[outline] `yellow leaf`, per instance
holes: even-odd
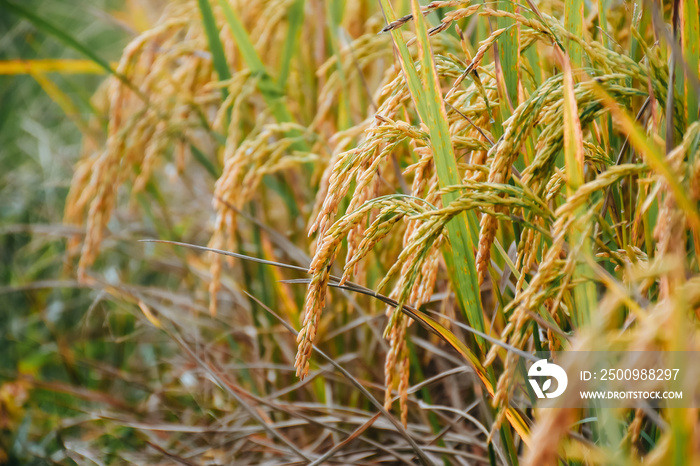
[[[85,59],[44,59],[26,60],[16,59],[10,60],[0,61],[0,75],[32,74],[54,72],[65,74],[104,74],[105,70],[98,64],[91,60]],[[111,65],[116,68],[116,63]]]
[[[144,315],[148,320],[150,322],[156,327],[158,328],[162,328],[162,324],[160,322],[156,317],[146,305],[146,304],[139,300],[138,305],[144,314]]]

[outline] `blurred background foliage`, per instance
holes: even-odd
[[[62,424],[65,420],[80,414],[89,398],[75,392],[74,386],[96,391],[118,377],[106,369],[119,367],[136,349],[133,344],[118,340],[134,330],[133,317],[117,308],[95,300],[95,293],[68,279],[64,280],[65,237],[73,231],[62,224],[65,201],[74,167],[82,151],[82,128],[92,119],[106,126],[102,115],[96,113],[91,98],[105,77],[101,72],[84,73],[65,65],[59,72],[40,72],[38,79],[22,67],[22,60],[72,60],[83,62],[85,57],[27,21],[9,12],[0,3],[0,61],[8,68],[8,62],[19,65],[17,72],[4,70],[0,77],[0,281],[0,455],[0,463],[19,464],[51,464],[65,459],[63,436],[74,428]],[[137,24],[122,0],[29,0],[21,4],[72,34],[107,60],[117,60]],[[137,386],[123,382],[126,397],[137,400],[145,395]],[[107,430],[102,437],[94,439],[108,453],[116,441]],[[138,442],[129,432],[117,432],[118,443]],[[34,385],[36,380],[49,381],[46,386]],[[92,303],[93,312],[86,314]],[[129,2],[133,7],[141,2]]]

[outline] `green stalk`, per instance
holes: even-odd
[[[282,55],[282,63],[278,78],[278,85],[280,89],[285,89],[290,69],[291,60],[297,52],[299,42],[301,27],[303,23],[304,15],[304,0],[296,0],[292,5],[289,10],[287,18],[289,25]]]
[[[693,88],[693,78],[698,78],[700,66],[700,0],[684,0],[683,5],[681,24],[683,39],[683,53],[686,66],[685,93],[686,99],[687,121],[689,125],[698,120],[698,113],[700,109],[700,105],[698,95]]]
[[[218,0],[223,11],[230,29],[233,35],[239,50],[250,71],[259,78],[258,87],[277,122],[281,123],[294,121],[283,100],[284,94],[279,87],[273,80],[267,71],[242,23],[235,12],[226,0]],[[209,0],[198,0],[201,2],[205,2]]]
[[[225,55],[224,49],[219,36],[219,31],[217,27],[214,15],[208,0],[198,0],[198,4],[210,51],[212,55],[213,64],[220,80],[227,80],[231,78],[231,75]],[[222,88],[222,93],[224,100],[228,95],[228,89]]]
[[[607,10],[608,6],[608,0],[597,0],[598,16],[599,27],[602,31],[600,38],[601,42],[606,48],[610,49],[610,40],[607,34],[608,32]]]
[[[572,197],[584,182],[584,158],[583,137],[574,90],[574,81],[572,71],[567,57],[560,55],[562,59],[562,66],[564,77],[564,150],[567,179],[567,196]],[[595,285],[591,280],[586,280],[574,287],[574,295],[575,307],[574,318],[579,328],[590,321],[590,311],[596,306],[596,298]],[[580,255],[587,255],[592,249],[591,241],[587,234],[588,226],[576,222],[569,234],[569,243],[572,249],[581,245]],[[574,259],[580,264],[576,266],[573,279],[590,277],[592,274],[585,260]],[[583,204],[576,213],[576,217],[580,218],[586,215],[587,207]],[[573,249],[570,254],[574,253]]]
[[[333,0],[327,4],[329,11],[327,15],[327,20],[329,31],[328,37],[331,50],[336,57],[336,66],[342,85],[340,88],[338,98],[338,119],[337,124],[339,129],[343,130],[352,126],[352,122],[350,114],[350,104],[347,80],[343,69],[340,51],[340,45],[339,34],[341,30],[341,23],[344,11],[345,2],[341,0]]]
[[[417,0],[412,0],[412,11],[416,29],[421,66],[420,77],[398,28],[391,31],[410,93],[423,123],[428,127],[435,164],[441,188],[459,184],[460,178],[452,145],[442,96],[424,19]],[[474,256],[474,243],[467,225],[476,221],[475,217],[469,220],[467,213],[463,212],[451,220],[446,226],[451,246],[451,256],[448,251],[444,251],[446,262],[453,264],[454,273],[450,273],[460,306],[469,324],[481,332],[485,330]],[[500,431],[502,440],[512,464],[518,463],[511,432],[507,425],[502,425]],[[388,0],[380,0],[387,22],[395,21],[395,15]],[[487,385],[495,386],[495,374],[490,366],[481,378]],[[443,205],[447,205],[459,197],[460,193],[451,192],[442,196]],[[485,355],[485,340],[480,336],[475,336],[480,353]],[[467,353],[475,368],[481,367],[478,359],[469,349]],[[468,216],[475,216],[472,211]]]
[[[505,95],[501,96],[500,100],[500,104],[502,119],[504,122],[512,113],[512,109],[518,106],[518,80],[519,58],[519,28],[513,19],[505,17],[497,17],[497,28],[509,28],[499,39],[498,44],[499,59],[505,86]],[[509,0],[500,0],[498,3],[498,10],[515,13],[515,6],[513,2]]]
[[[583,38],[584,6],[584,0],[565,0],[565,29],[576,37]],[[579,68],[583,67],[583,52],[581,46],[576,42],[569,40],[566,45],[569,56],[572,64],[575,68]]]
[[[391,33],[400,57],[400,61],[410,92],[422,121],[428,128],[435,159],[435,163],[441,188],[459,184],[460,179],[455,157],[449,134],[447,119],[423,16],[418,3],[413,0],[414,21],[416,25],[418,46],[421,51],[421,76],[419,76],[407,47],[398,29],[393,29]],[[452,261],[454,265],[454,286],[458,300],[469,324],[478,330],[483,331],[485,327],[482,312],[474,256],[474,245],[468,228],[466,213],[461,213],[446,225],[452,249]],[[394,12],[388,0],[380,0],[388,23],[395,20]],[[443,204],[447,205],[459,197],[459,193],[451,192],[443,196]],[[483,352],[484,340],[477,336],[477,341]]]

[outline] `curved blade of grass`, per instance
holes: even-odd
[[[0,5],[3,5],[5,9],[29,21],[41,31],[54,37],[69,47],[83,54],[108,73],[116,75],[114,70],[107,61],[100,57],[90,48],[76,39],[68,33],[62,30],[58,27],[38,16],[24,7],[5,0],[0,0]]]
[[[224,250],[216,249],[192,244],[173,241],[152,239],[143,239],[138,242],[151,242],[175,245],[206,252],[210,252],[236,258],[260,263],[265,265],[269,265],[308,273],[308,267],[301,267],[288,264],[271,261]]]
[[[25,19],[33,24],[36,28],[45,33],[52,36],[70,48],[74,49],[88,58],[105,71],[110,74],[115,76],[134,92],[143,100],[147,100],[139,90],[124,76],[111,67],[110,63],[99,56],[89,47],[78,40],[67,32],[33,13],[33,12],[17,4],[4,0],[0,0],[0,4],[8,11],[13,13]]]
[[[441,189],[459,183],[460,181],[455,157],[449,134],[447,119],[423,16],[417,1],[412,0],[413,16],[416,26],[418,46],[421,51],[421,79],[399,30],[393,28],[390,32],[399,55],[401,65],[412,97],[422,121],[428,127]],[[475,264],[473,240],[467,227],[467,215],[462,213],[448,223],[447,228],[452,250],[452,257],[446,260],[454,265],[454,274],[450,274],[454,281],[454,287],[461,307],[469,324],[481,332],[485,327],[482,312]],[[380,0],[388,24],[395,21],[396,17],[388,0]],[[459,192],[454,191],[443,195],[443,203],[447,205],[459,196]],[[477,336],[477,342],[483,352],[484,339]]]

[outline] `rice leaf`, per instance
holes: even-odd
[[[209,0],[198,0],[198,4],[209,47],[211,53],[214,66],[220,80],[227,80],[231,78],[231,73],[226,58],[223,46],[219,36],[219,32]],[[221,92],[225,99],[228,94],[228,90],[224,87]]]
[[[285,89],[290,70],[291,60],[296,54],[298,47],[301,29],[304,18],[304,10],[305,0],[295,0],[288,12],[287,19],[289,25],[282,55],[282,63],[278,77],[278,85],[280,89]]]
[[[576,99],[574,93],[574,80],[570,63],[568,57],[563,55],[557,48],[554,52],[559,55],[563,70],[564,122],[564,150],[567,179],[567,192],[570,197],[574,195],[578,189],[584,182],[584,155],[583,136]],[[578,261],[574,275],[574,280],[581,278],[585,280],[574,287],[575,313],[574,317],[580,327],[590,321],[589,313],[594,309],[596,300],[595,285],[592,281],[584,279],[591,276],[585,261]],[[581,244],[580,254],[588,254],[591,249],[591,242],[587,234],[588,226],[575,223],[569,236],[570,244],[577,246]],[[584,203],[578,209],[576,216],[580,218],[585,216],[587,207]]]
[[[499,54],[499,60],[505,86],[505,94],[501,100],[500,104],[502,119],[503,122],[511,115],[512,111],[518,105],[519,62],[519,27],[513,19],[505,17],[497,17],[497,29],[508,28],[500,37],[497,45]],[[509,0],[500,0],[498,3],[499,10],[505,11],[511,13],[515,13],[515,4]]]
[[[686,66],[685,92],[686,98],[687,119],[688,125],[699,119],[700,105],[699,97],[697,93],[693,88],[693,78],[697,79],[700,72],[700,0],[684,0],[683,5],[682,23],[683,45],[683,53]]]
[[[285,105],[283,99],[284,94],[271,77],[254,47],[253,43],[236,13],[226,0],[218,0],[223,11],[230,29],[233,35],[239,50],[246,64],[253,74],[259,78],[258,87],[277,122],[289,122],[293,121],[292,117]]]
[[[565,29],[576,37],[583,38],[583,30],[585,18],[584,15],[584,0],[565,0]],[[583,51],[580,45],[572,40],[568,40],[566,46],[567,51],[571,61],[572,65],[577,68],[583,67]]]
[[[400,57],[400,61],[410,92],[422,121],[428,127],[440,184],[442,188],[460,183],[459,174],[447,124],[446,114],[429,43],[424,20],[418,3],[414,0],[412,4],[419,49],[421,53],[421,70],[422,80],[419,76],[407,47],[398,29],[392,29],[391,33]],[[467,227],[466,213],[459,215],[447,224],[455,270],[454,279],[454,286],[460,305],[470,325],[478,330],[483,331],[485,327],[482,312],[475,264],[473,240]],[[388,24],[397,19],[388,0],[380,0]],[[459,197],[460,193],[453,191],[442,195],[445,206]],[[483,351],[484,340],[477,335],[476,339]]]

